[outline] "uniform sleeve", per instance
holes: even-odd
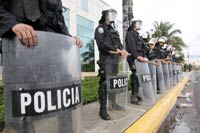
[[[110,44],[112,43],[109,43],[109,37],[106,32],[102,27],[98,27],[95,31],[95,38],[97,42],[97,44],[99,48],[100,49],[107,53],[109,53],[109,51],[115,51],[118,49],[114,46]]]
[[[6,5],[5,0],[0,0],[0,37],[1,37],[10,30],[11,30],[12,27],[18,23],[15,16],[6,10]]]
[[[116,34],[118,38],[118,44],[117,48],[121,50],[124,48],[120,40],[120,36],[118,31]]]
[[[137,49],[136,45],[137,45],[135,38],[135,36],[133,32],[129,31],[127,34],[126,39],[126,46],[127,44],[126,48],[129,53],[131,53],[131,57],[135,59],[138,57]]]

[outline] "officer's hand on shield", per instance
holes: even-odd
[[[143,56],[138,56],[137,59],[138,61],[143,62],[147,61],[146,58],[142,57]]]
[[[117,53],[119,53],[123,59],[127,58],[127,57],[129,54],[126,50],[122,49],[123,50],[117,49]]]
[[[122,58],[124,59],[128,57],[129,55],[129,54],[124,48],[121,53]]]
[[[12,31],[17,35],[17,37],[22,43],[23,44],[29,48],[34,48],[37,44],[37,37],[35,32],[32,26],[26,24],[20,23],[18,24],[17,24],[12,27]]]
[[[76,45],[80,48],[82,47],[83,43],[79,37],[75,36],[73,37],[76,41]]]

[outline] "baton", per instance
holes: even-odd
[[[148,61],[144,61],[142,62],[146,62],[146,63],[158,66],[160,65],[154,62]],[[114,54],[121,54],[119,52],[115,51],[109,51],[109,53]],[[130,52],[129,54],[128,52],[128,56],[131,56]]]
[[[145,60],[147,61],[143,61],[149,64],[156,65],[156,66],[160,66],[160,65],[154,62],[149,61]]]
[[[109,51],[110,54],[120,54],[120,52],[114,51]],[[128,56],[131,56],[130,52],[129,54],[128,52]]]

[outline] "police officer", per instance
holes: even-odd
[[[166,42],[164,38],[159,38],[157,44],[156,42],[156,47],[158,50],[158,58],[162,60],[165,60],[167,58],[167,54],[168,55],[166,50],[167,46]]]
[[[149,51],[148,42],[150,41],[151,37],[150,33],[147,31],[146,33],[145,31],[142,35],[143,40],[145,45],[144,46],[145,53],[147,53]]]
[[[52,32],[61,34],[66,35],[71,37],[65,24],[64,19],[62,14],[65,9],[62,5],[61,0],[0,0],[0,37],[4,37],[7,38],[14,36],[15,34],[19,40],[20,40],[22,45],[26,46],[28,48],[34,48],[37,44],[37,36],[35,30]],[[59,123],[60,129],[59,127],[60,132],[72,132],[72,124],[71,119],[72,115],[70,111],[67,115],[63,116],[61,111],[59,115]],[[82,41],[76,36],[72,38],[74,38],[78,47],[82,47]],[[24,129],[24,132],[30,132],[27,130],[32,130],[33,133],[35,131],[32,129],[33,125],[30,125],[30,129],[28,128]],[[64,118],[65,119],[69,120],[69,124],[70,125],[66,126],[66,123],[61,122]]]
[[[71,36],[69,33],[67,28],[64,22],[64,19],[62,13],[64,9],[62,5],[61,0],[0,0],[0,37],[7,37],[12,35],[15,34],[22,43],[24,45],[28,47],[28,48],[32,48],[36,46],[37,44],[37,37],[35,31],[36,30],[53,32],[60,33],[66,35]],[[76,44],[80,47],[82,46],[82,41],[76,36],[73,38],[76,40]]]
[[[131,56],[128,57],[128,61],[131,72],[132,70],[131,81],[131,85],[132,89],[131,96],[131,103],[134,104],[139,105],[141,100],[141,99],[138,95],[139,87],[138,76],[137,78],[136,71],[135,60],[137,59],[139,61],[145,61],[145,45],[143,40],[142,37],[140,37],[138,32],[141,28],[142,21],[138,19],[133,19],[129,28],[128,29],[128,30],[125,41],[126,41],[126,48],[129,53],[131,53]]]
[[[115,21],[117,17],[117,11],[113,9],[108,9],[110,10],[106,10],[102,11],[102,16],[99,22],[99,24],[95,31],[95,38],[98,46],[99,52],[99,58],[98,64],[100,68],[99,71],[100,80],[99,81],[99,95],[100,109],[99,114],[101,118],[105,120],[109,120],[111,119],[108,113],[107,112],[107,107],[106,109],[107,101],[106,82],[106,75],[113,74],[111,75],[116,75],[118,72],[118,66],[120,55],[124,58],[126,58],[128,54],[123,48],[120,39],[118,32],[118,31],[115,30]],[[111,100],[109,101],[113,102],[111,104],[112,109],[119,110],[123,110],[123,108],[115,103],[115,95],[110,95]],[[112,62],[115,62],[114,65],[109,66],[112,68],[107,68],[106,64],[112,64]],[[111,51],[115,51],[116,52],[120,54],[111,54]]]
[[[158,58],[158,53],[156,52],[158,52],[156,47],[155,49],[155,41],[154,43],[155,39],[153,37],[148,43],[149,50],[148,51],[146,54],[147,57],[149,61],[150,61],[154,60]]]

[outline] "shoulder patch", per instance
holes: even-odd
[[[104,34],[104,29],[101,27],[99,27],[98,30],[98,32],[102,34],[103,32]]]

